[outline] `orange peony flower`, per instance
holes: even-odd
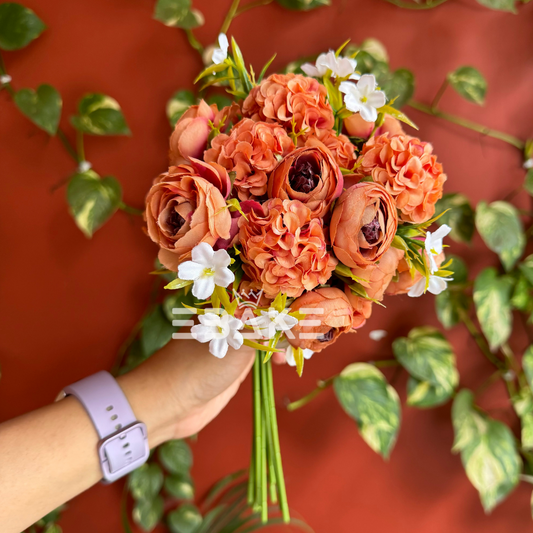
[[[306,315],[304,320],[300,322],[290,330],[295,339],[288,335],[288,340],[291,346],[310,349],[314,352],[318,352],[335,342],[338,336],[352,329],[353,322],[352,318],[353,309],[345,293],[337,288],[321,288],[306,293],[291,303],[291,312],[301,310]],[[319,325],[305,325],[306,322],[319,322]]]
[[[367,122],[361,117],[359,113],[355,113],[344,120],[344,127],[349,136],[364,139],[368,139],[374,128],[375,124],[374,122]],[[375,130],[374,135],[380,135],[387,132],[391,135],[404,134],[404,132],[400,121],[389,115],[386,115],[383,124]]]
[[[372,182],[361,182],[345,190],[337,202],[333,211],[330,226],[330,237],[334,253],[339,260],[350,268],[361,267],[375,263],[380,260],[390,246],[395,235],[398,223],[396,207],[394,200],[384,187]]]
[[[283,128],[276,124],[261,122],[255,122],[250,119],[244,118],[232,128],[230,135],[220,134],[211,141],[211,148],[206,151],[204,157],[205,161],[214,161],[225,167],[229,171],[234,171],[236,175],[234,185],[240,200],[263,196],[267,190],[268,175],[278,163],[276,156],[285,156],[294,149],[294,144]]]
[[[262,81],[260,85],[254,87],[243,103],[243,115],[257,121],[274,121],[284,126],[286,130],[292,131],[292,124],[294,120],[295,131],[299,132],[306,129],[314,130],[323,129],[331,129],[334,125],[334,116],[331,107],[327,101],[327,89],[315,79],[296,74],[290,73],[288,74],[274,74]]]
[[[316,135],[302,136],[300,138],[303,146],[311,147],[320,146],[325,146],[331,153],[338,166],[344,168],[349,169],[353,168],[357,160],[356,149],[348,137],[342,134],[338,135],[332,130],[318,130]]]
[[[352,268],[351,272],[360,279],[366,280],[360,283],[366,290],[368,297],[374,300],[382,301],[386,289],[395,275],[400,261],[401,261],[405,252],[391,246],[383,255],[380,260],[376,263],[360,267]]]
[[[253,311],[254,307],[260,307],[269,308],[272,301],[272,299],[267,298],[258,286],[258,285],[245,278],[240,282],[237,293],[241,300],[241,302],[235,311],[234,316],[239,319],[243,319],[243,314],[245,320],[256,317]]]
[[[189,156],[200,160],[206,147],[209,136],[212,130],[210,123],[215,127],[226,126],[235,121],[240,109],[238,105],[234,103],[230,106],[226,107],[219,111],[215,103],[209,106],[203,99],[199,104],[192,106],[180,117],[170,138],[170,144],[169,157],[170,165],[179,165],[188,162]]]
[[[245,274],[264,291],[267,298],[274,298],[280,291],[291,297],[298,297],[306,290],[311,290],[320,284],[326,283],[335,267],[337,262],[334,257],[327,252],[324,233],[321,220],[313,217],[310,209],[300,202],[273,198],[264,203],[261,211],[253,209],[247,216],[248,220],[241,218],[239,235],[242,251],[241,255]]]
[[[345,284],[345,293],[352,308],[352,329],[358,329],[364,326],[367,319],[372,315],[372,302],[353,293],[349,286]]]
[[[362,152],[358,160],[360,166],[358,171],[360,175],[369,175],[376,182],[385,186],[387,190],[395,199],[397,207],[401,212],[400,216],[401,220],[407,222],[420,223],[429,220],[435,214],[435,204],[442,196],[443,185],[447,178],[443,172],[442,165],[438,163],[431,144],[423,142],[418,139],[404,134],[392,135],[386,133],[381,135],[372,137],[362,148]]]
[[[339,167],[333,158],[330,151],[320,142],[317,146],[299,148],[288,155],[279,163],[270,176],[268,183],[268,193],[269,197],[293,200],[298,200],[307,206],[312,212],[312,217],[323,217],[327,214],[333,200],[341,194],[343,185],[343,177]]]
[[[160,175],[154,182],[147,196],[146,202],[145,219],[147,223],[147,231],[150,238],[160,246],[159,260],[168,269],[176,271],[179,263],[189,258],[192,248],[201,242],[206,242],[212,246],[221,238],[230,238],[231,216],[225,207],[226,203],[219,189],[198,174],[194,167],[189,165],[181,165],[170,168],[168,172]]]

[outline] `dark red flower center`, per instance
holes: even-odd
[[[289,184],[294,191],[308,193],[315,189],[321,178],[321,170],[319,162],[313,157],[299,157],[289,171]]]
[[[368,224],[362,227],[362,232],[368,244],[373,245],[378,241],[381,228],[379,222],[377,213],[375,218]]]
[[[334,328],[331,328],[330,330],[322,335],[317,337],[317,340],[320,342],[328,342],[332,340],[334,335]]]
[[[180,214],[173,210],[167,219],[167,223],[173,235],[177,234],[185,222],[185,220]]]

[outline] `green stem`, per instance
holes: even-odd
[[[324,390],[333,384],[334,380],[337,376],[334,376],[327,379],[328,380],[319,381],[316,388],[312,392],[298,400],[292,402],[287,405],[287,409],[290,411],[296,410],[304,406],[310,402],[316,397]]]
[[[76,135],[76,144],[77,148],[78,158],[80,162],[86,160],[85,158],[84,139],[83,134],[84,133],[79,130],[77,130]]]
[[[80,160],[76,151],[68,139],[64,131],[60,128],[58,128],[57,135],[67,152],[76,163],[78,163],[82,160]]]
[[[501,370],[497,370],[492,374],[478,387],[474,393],[476,397],[478,397],[482,395],[488,388],[500,378],[502,377],[502,372]]]
[[[246,5],[241,7],[236,11],[235,16],[236,17],[251,9],[267,5],[273,2],[273,0],[257,0],[255,1],[250,3]]]
[[[436,95],[431,104],[431,108],[435,110],[436,110],[437,106],[441,99],[449,84],[449,82],[448,78],[445,78],[445,79],[438,91]]]
[[[399,365],[399,362],[395,359],[389,359],[387,360],[386,360],[369,361],[369,363],[378,368],[397,366]]]
[[[256,356],[253,369],[254,395],[254,424],[255,444],[254,448],[255,454],[254,460],[255,466],[255,489],[254,506],[256,511],[259,507],[262,482],[261,476],[262,472],[261,466],[261,458],[262,438],[261,433],[262,429],[261,394],[260,388],[261,384],[261,352],[256,350]]]
[[[276,468],[278,485],[279,487],[279,501],[284,523],[290,523],[290,514],[289,510],[282,464],[282,463],[276,412],[273,384],[272,365],[271,359],[265,364],[267,375],[268,399],[269,403],[271,424],[272,437],[274,448],[274,459]]]
[[[461,310],[459,312],[459,317],[478,346],[481,351],[489,361],[499,369],[501,370],[505,370],[505,366],[500,359],[499,359],[491,352],[487,342],[484,337],[478,329],[474,323],[465,311]]]
[[[233,0],[229,10],[224,20],[219,33],[223,33],[226,34],[230,26],[233,19],[236,15],[237,11],[239,7],[240,0]]]
[[[262,523],[267,523],[268,521],[267,474],[267,442],[266,435],[269,430],[269,428],[266,423],[264,410],[263,408],[262,425],[263,423],[261,438],[261,473],[262,477],[261,484],[261,519]],[[261,372],[262,375],[264,373],[264,369]]]
[[[390,3],[397,6],[405,9],[418,10],[422,10],[431,9],[440,5],[446,2],[448,0],[437,0],[429,1],[425,4],[417,4],[410,2],[402,0],[386,0]]]
[[[198,40],[195,36],[192,29],[184,29],[185,33],[187,37],[189,43],[191,47],[199,53],[203,61],[203,54],[204,48],[203,46]]]
[[[432,107],[413,100],[412,100],[407,104],[412,108],[425,113],[448,121],[481,134],[487,136],[500,140],[509,144],[523,152],[525,145],[523,141],[509,134],[492,129],[485,126],[457,116],[432,108]]]
[[[144,213],[144,211],[133,207],[129,206],[123,202],[120,202],[119,207],[119,209],[125,212],[133,215],[142,216]]]
[[[512,371],[518,380],[519,387],[527,387],[527,383],[523,374],[522,374],[513,351],[507,342],[501,348],[501,350],[504,355],[506,363],[508,369]],[[510,396],[513,397],[516,393],[516,384],[514,379],[505,381],[509,384],[508,389]]]

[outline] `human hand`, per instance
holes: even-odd
[[[234,395],[252,367],[256,351],[244,345],[238,350],[229,349],[227,355],[222,359],[218,359],[209,353],[207,346],[194,340],[181,340],[171,342],[136,369],[118,379],[138,419],[146,423],[151,448],[173,438],[182,438],[195,434],[216,417]],[[274,353],[273,362],[281,363],[284,361],[284,353]]]

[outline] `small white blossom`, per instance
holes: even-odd
[[[191,329],[191,336],[202,343],[209,342],[209,350],[211,354],[218,358],[222,358],[227,354],[228,346],[238,350],[243,344],[243,337],[239,330],[243,328],[243,323],[238,319],[227,314],[221,316],[209,312],[198,316],[200,324],[194,325]]]
[[[261,311],[261,315],[248,320],[246,325],[251,325],[263,338],[270,339],[274,337],[277,332],[285,332],[290,330],[298,323],[298,319],[289,315],[287,309],[280,312],[271,307],[268,311]]]
[[[218,39],[218,47],[213,50],[212,59],[214,64],[220,64],[224,62],[227,57],[228,53],[229,43],[227,37],[224,33],[220,33]]]
[[[438,230],[433,233],[429,231],[427,231],[425,242],[425,249],[430,265],[430,273],[433,274],[438,271],[438,266],[436,262],[436,257],[443,252],[443,238],[447,236],[451,231],[453,229],[444,223]]]
[[[286,348],[285,353],[285,359],[288,365],[292,367],[296,367],[296,362],[294,356],[294,350],[296,350],[290,345]],[[305,360],[307,360],[311,358],[314,353],[312,350],[308,349],[303,349],[303,355]]]
[[[371,122],[375,122],[377,118],[377,109],[386,104],[386,97],[384,92],[377,89],[377,83],[374,75],[368,74],[362,75],[357,83],[353,83],[348,81],[341,82],[339,89],[345,95],[344,102],[347,109],[355,113],[359,112],[362,118],[366,121]]]
[[[78,166],[78,170],[80,173],[84,173],[91,169],[92,168],[92,164],[90,162],[86,161],[80,161]]]
[[[523,168],[526,169],[532,169],[533,167],[533,158],[528,158],[523,164]]]
[[[2,85],[10,83],[12,81],[12,77],[10,75],[6,74],[0,76],[0,85]]]
[[[233,272],[228,267],[232,261],[227,251],[223,249],[215,251],[209,244],[202,242],[193,248],[191,255],[193,260],[182,263],[178,266],[178,277],[183,280],[190,280],[194,281],[192,290],[192,294],[197,298],[203,300],[208,299],[213,293],[216,285],[224,288],[234,281],[235,277]]]
[[[387,335],[387,331],[383,330],[374,330],[369,332],[369,338],[374,341],[379,341],[386,337]]]
[[[434,275],[430,275],[429,279],[428,290],[431,294],[437,295],[446,290],[447,286],[447,282],[452,280],[454,278],[446,278]],[[413,297],[418,297],[424,294],[426,282],[426,278],[424,277],[412,286],[408,293],[408,296]]]
[[[306,63],[301,66],[302,71],[307,75],[313,77],[323,77],[329,69],[332,73],[332,76],[336,78],[344,78],[353,74],[357,65],[357,61],[353,59],[339,56],[336,56],[335,51],[329,50],[331,51],[319,55],[314,65],[310,63]]]

